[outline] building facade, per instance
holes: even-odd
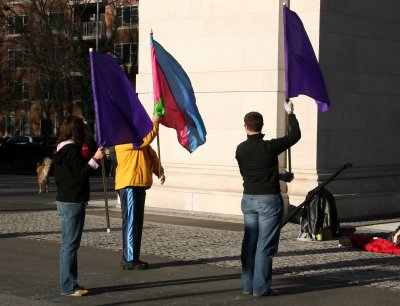
[[[256,110],[264,114],[265,124],[263,131],[268,139],[285,135],[285,114],[282,104],[285,94],[283,48],[282,1],[258,0],[248,2],[225,0],[147,0],[141,2],[139,13],[139,72],[137,78],[137,90],[142,103],[151,110],[153,96],[152,89],[150,51],[148,35],[152,28],[156,40],[164,46],[183,66],[191,79],[195,92],[198,106],[207,130],[207,142],[190,155],[177,144],[175,131],[160,127],[160,150],[167,178],[164,186],[154,186],[148,196],[148,205],[166,208],[240,215],[240,202],[242,195],[242,182],[234,155],[236,146],[247,137],[243,128],[243,117],[247,112]],[[307,31],[324,74],[332,104],[328,112],[320,114],[313,99],[302,96],[293,99],[302,131],[302,139],[291,149],[291,163],[295,178],[293,182],[282,186],[283,193],[290,204],[297,205],[303,202],[308,192],[327,179],[342,165],[349,162],[354,164],[326,187],[335,195],[339,216],[343,219],[359,219],[375,216],[393,216],[398,214],[400,178],[400,164],[399,143],[395,141],[398,130],[400,65],[398,54],[400,50],[400,38],[396,28],[399,21],[399,7],[395,0],[379,3],[375,1],[317,0],[292,0],[289,7],[301,17]],[[287,155],[280,156],[281,170],[287,169]]]

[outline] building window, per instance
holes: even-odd
[[[60,30],[65,28],[65,13],[63,12],[50,12],[48,16],[49,26],[51,29],[56,30]]]
[[[48,102],[49,100],[49,91],[47,87],[45,88],[41,88],[40,91],[40,96],[43,101]]]
[[[29,83],[28,81],[25,81],[21,82],[10,82],[9,85],[9,94],[16,99],[21,100],[28,100],[29,98]]]
[[[38,89],[40,94],[40,99],[45,102],[48,102],[56,98],[61,98],[65,97],[65,90],[62,84],[60,83],[58,84],[61,86],[52,87],[52,90],[49,89],[49,84],[42,84],[43,87],[41,87]]]
[[[41,60],[45,63],[50,66],[53,65],[58,65],[61,59],[65,58],[65,54],[66,50],[63,46],[56,45],[58,46],[52,46],[49,48],[43,48],[41,51]]]
[[[71,87],[72,99],[75,101],[79,101],[81,98],[83,94],[82,91],[82,86],[83,82],[82,81],[82,77],[78,76],[72,78]]]
[[[6,127],[8,136],[9,135],[14,135],[15,131],[15,120],[14,113],[12,113],[8,115],[7,118]]]
[[[116,13],[116,15],[117,27],[130,26],[134,26],[138,24],[138,6],[128,6],[121,8],[117,8]]]
[[[29,100],[29,82],[25,81],[26,82],[22,82],[22,99],[27,100]]]
[[[21,123],[22,133],[24,135],[30,135],[30,120],[29,111],[25,112],[22,118],[22,125]]]
[[[116,56],[120,61],[121,64],[137,66],[137,43],[125,43],[123,44],[115,44],[114,47],[114,51]]]
[[[29,16],[9,16],[8,19],[8,34],[10,35],[26,33],[29,21]]]
[[[9,69],[21,69],[25,68],[25,62],[26,64],[25,55],[25,51],[22,49],[9,49],[8,52],[8,65]]]

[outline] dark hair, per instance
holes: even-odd
[[[60,129],[60,135],[57,141],[57,144],[67,140],[72,139],[76,145],[82,145],[86,140],[87,134],[87,130],[84,122],[82,118],[75,116],[71,115],[67,117],[66,117],[62,123]]]
[[[249,129],[255,132],[261,132],[263,125],[263,117],[260,113],[256,112],[250,112],[245,115],[244,120],[245,125],[247,125],[248,129]]]

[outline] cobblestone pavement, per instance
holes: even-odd
[[[280,274],[318,278],[341,283],[367,285],[400,291],[400,256],[371,253],[349,247],[340,247],[337,240],[318,242],[305,242],[296,240],[298,233],[298,224],[288,224],[282,229],[279,251],[274,261],[274,271]],[[148,222],[145,221],[142,245],[142,254],[155,255],[184,260],[197,260],[226,267],[240,267],[239,254],[243,232]],[[24,212],[0,214],[0,237],[15,236],[25,239],[34,239],[60,242],[59,219],[55,211],[42,211],[40,212]],[[111,232],[107,234],[104,217],[87,215],[81,245],[85,246],[116,251],[122,251],[121,222],[120,218],[110,218]],[[370,231],[368,234],[379,235]]]

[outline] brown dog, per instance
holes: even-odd
[[[38,161],[37,168],[37,174],[39,190],[39,194],[43,192],[43,191],[48,192],[49,177],[49,173],[52,162],[52,161],[49,157],[45,157],[47,158],[44,158],[43,162],[41,165]]]

